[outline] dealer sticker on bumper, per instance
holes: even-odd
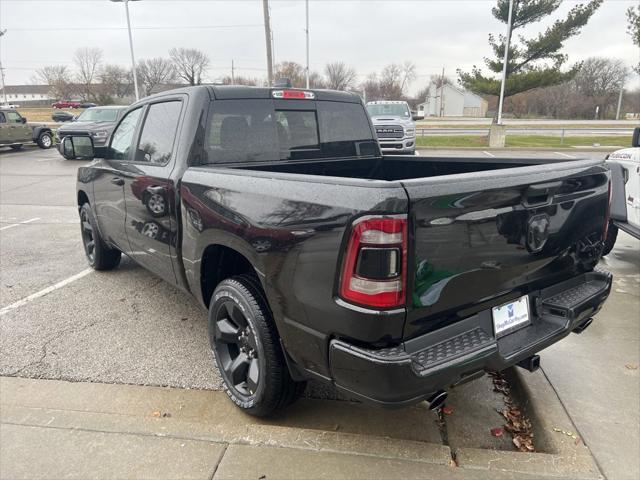
[[[514,301],[493,308],[492,313],[495,333],[496,337],[502,336],[506,334],[530,324],[529,298],[526,295]]]

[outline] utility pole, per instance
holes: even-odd
[[[267,54],[267,58],[268,80],[269,86],[273,85],[273,69],[272,46],[272,36],[271,31],[269,9],[268,0],[263,0],[263,11],[264,19],[265,35]]]
[[[1,58],[0,61],[0,77],[2,90],[3,94],[4,102],[5,105],[8,104],[7,96],[6,92],[5,83],[4,69],[2,65]],[[7,30],[6,29],[4,30],[0,30],[0,39],[4,36]]]
[[[510,44],[512,29],[513,7],[513,0],[509,0],[508,26],[507,35],[505,43],[504,61],[503,63],[502,80],[500,94],[498,110],[498,118],[497,122],[500,126],[502,123],[502,117],[503,107],[505,88],[507,73],[508,55]]]
[[[623,95],[624,89],[624,84],[622,81],[621,83],[619,95],[617,107],[616,118],[616,120],[619,120],[621,109]]]
[[[309,0],[306,0],[305,4],[306,6],[306,27],[305,31],[306,35],[306,88],[309,89],[310,87],[309,77],[310,73],[309,66]]]
[[[439,115],[437,116],[441,117],[443,116],[444,104],[443,94],[444,92],[444,66],[441,77],[440,94],[440,104]]]
[[[234,61],[232,58],[231,65],[231,76],[232,84],[235,84],[235,78],[234,65]]]

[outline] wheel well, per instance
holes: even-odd
[[[80,190],[77,195],[78,206],[80,207],[86,203],[90,203],[87,195],[84,191]]]
[[[200,277],[203,302],[208,306],[212,295],[216,287],[222,280],[238,275],[246,274],[251,275],[258,279],[256,271],[247,258],[235,250],[221,245],[210,245],[205,250],[202,257]]]

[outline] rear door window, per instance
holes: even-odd
[[[136,151],[135,161],[161,165],[167,164],[171,157],[172,153],[182,106],[182,102],[178,101],[168,101],[170,102],[155,103],[150,105],[148,109]]]
[[[278,109],[274,109],[273,100],[217,100],[213,102],[209,116],[205,141],[206,163],[241,163],[266,161],[345,157],[370,157],[378,154],[377,143],[373,136],[364,107],[356,103],[318,101],[292,104],[291,110],[286,108],[286,101],[278,101]]]

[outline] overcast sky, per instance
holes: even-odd
[[[492,17],[493,0],[388,0],[382,1],[310,0],[311,69],[321,71],[327,62],[341,60],[355,67],[362,80],[370,72],[381,70],[386,64],[410,60],[416,64],[418,76],[411,86],[413,92],[425,84],[431,74],[439,74],[444,66],[446,74],[454,78],[457,68],[470,69],[473,64],[482,65],[482,57],[491,54],[486,38],[490,32],[503,33],[504,26]],[[207,79],[213,81],[229,74],[233,58],[238,74],[253,77],[266,77],[266,59],[261,0],[142,0],[130,3],[135,49],[137,58],[165,56],[171,47],[192,47],[205,51],[212,60]],[[48,64],[65,64],[71,67],[73,52],[80,47],[98,47],[103,50],[105,62],[130,65],[124,6],[105,0],[0,0],[0,28],[7,29],[0,50],[7,85],[30,83],[36,69]],[[593,56],[619,58],[630,66],[639,60],[640,52],[626,32],[625,10],[638,0],[606,0],[580,34],[566,42],[565,49],[571,63]],[[305,17],[305,0],[271,0],[271,18],[274,37],[276,63],[285,59],[305,63],[304,25]],[[566,0],[553,18],[517,32],[526,35],[535,34],[579,2]],[[638,76],[632,76],[629,84],[636,86],[640,83]]]

